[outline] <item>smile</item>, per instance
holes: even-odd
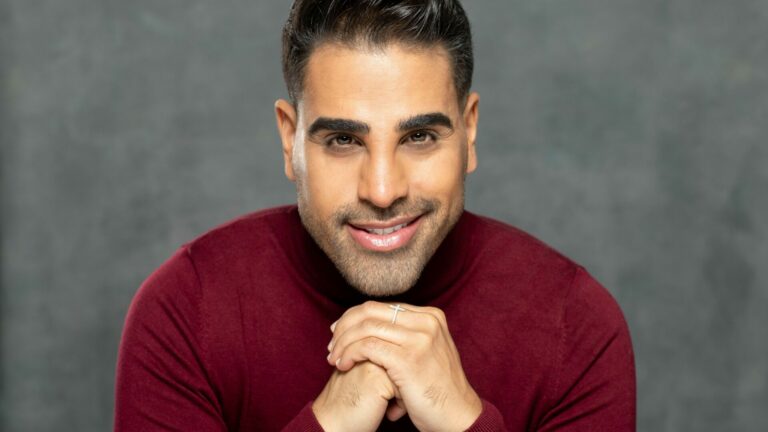
[[[347,224],[346,227],[352,237],[359,245],[368,250],[378,252],[389,252],[400,248],[408,244],[420,225],[421,219],[421,215],[413,217],[405,217],[386,222],[360,223],[355,222]]]
[[[407,226],[409,224],[401,224],[394,227],[385,229],[364,229],[370,233],[380,235],[386,235],[398,231],[403,228]]]

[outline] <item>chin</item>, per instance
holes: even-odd
[[[418,279],[418,275],[414,278],[410,278],[403,280],[393,280],[393,278],[381,279],[377,281],[373,280],[355,280],[342,272],[342,274],[350,285],[362,294],[372,297],[385,297],[394,296],[405,293],[413,287]]]
[[[392,289],[392,287],[370,286],[372,287],[359,287],[352,285],[357,291],[366,296],[376,298],[385,298],[399,295],[404,293],[408,291],[412,287],[410,286],[400,289]]]
[[[423,254],[423,249],[416,247],[407,247],[401,250],[385,253],[373,253],[361,250],[354,246],[350,245],[335,250],[331,257],[337,268],[348,283],[358,291],[365,295],[373,297],[384,297],[397,295],[406,292],[415,285],[432,253]]]

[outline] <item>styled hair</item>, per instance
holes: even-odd
[[[282,40],[282,61],[284,77],[291,102],[296,105],[302,95],[306,66],[313,51],[323,43],[336,43],[354,47],[381,48],[391,43],[400,43],[418,48],[441,46],[449,53],[452,64],[454,84],[460,104],[464,103],[470,90],[474,65],[470,25],[465,12],[458,0],[295,0],[283,29]]]

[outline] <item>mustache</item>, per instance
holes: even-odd
[[[436,200],[431,200],[424,198],[416,198],[410,199],[402,198],[393,202],[389,207],[385,208],[378,207],[368,202],[363,201],[353,204],[346,204],[334,213],[333,218],[336,223],[340,225],[344,225],[353,220],[357,220],[378,221],[382,222],[390,220],[400,216],[432,213],[438,210],[440,206],[440,202]]]

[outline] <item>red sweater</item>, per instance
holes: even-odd
[[[211,231],[182,247],[141,286],[128,312],[117,364],[115,431],[322,431],[311,410],[311,402],[321,391],[333,370],[325,361],[330,334],[329,325],[347,309],[368,299],[349,286],[302,226],[295,205],[249,214]],[[500,222],[465,212],[424,270],[418,283],[405,294],[383,300],[438,307],[444,310],[468,380],[484,402],[483,412],[471,431],[635,431],[635,380],[632,350],[627,326],[615,301],[585,270],[529,235]],[[416,430],[406,416],[394,424],[384,418],[379,430]]]

